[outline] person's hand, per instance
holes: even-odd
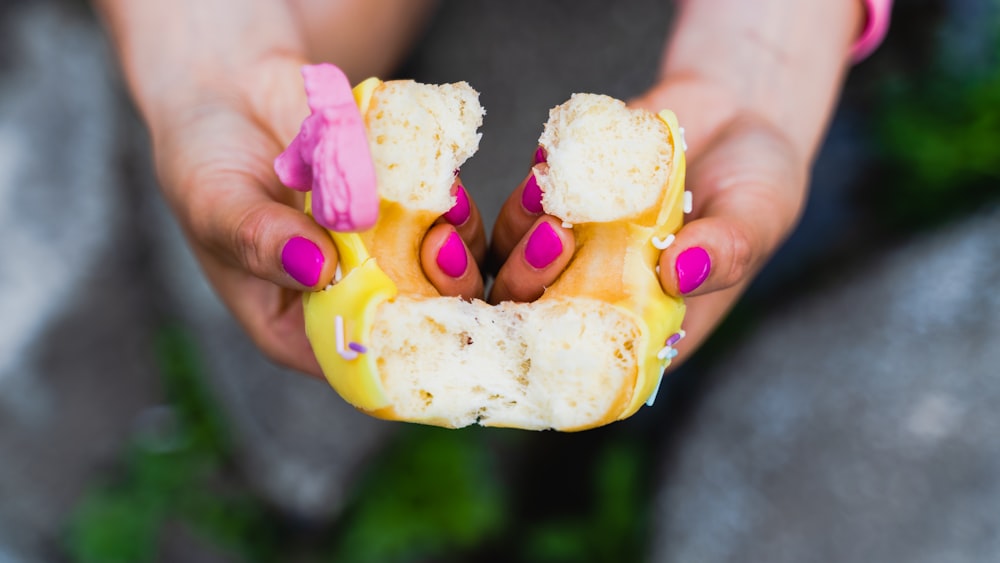
[[[279,363],[312,375],[322,374],[304,333],[301,292],[321,289],[334,279],[338,255],[328,234],[303,212],[303,194],[281,185],[273,169],[274,158],[292,141],[308,111],[300,69],[307,61],[303,21],[315,24],[312,10],[322,6],[259,0],[181,0],[170,4],[124,0],[102,0],[97,4],[112,33],[132,95],[151,133],[157,172],[163,192],[212,286],[256,344],[267,356]],[[485,238],[478,211],[455,180],[458,203],[425,236],[420,256],[427,276],[443,295],[480,296],[483,283],[476,264],[485,254]],[[379,19],[366,12],[333,10],[322,18],[331,33],[370,25],[381,34],[396,38],[386,45],[372,33],[357,40],[372,44],[360,54],[343,50],[352,73],[384,71],[406,49],[400,31],[411,24],[391,17]],[[414,10],[427,3],[413,3]]]
[[[670,367],[679,366],[708,335],[793,228],[805,201],[809,169],[833,107],[862,16],[860,2],[844,2],[769,0],[751,3],[734,0],[704,0],[682,3],[674,34],[668,43],[660,81],[629,105],[653,110],[672,109],[686,132],[688,165],[686,187],[693,195],[693,209],[671,246],[660,254],[660,283],[667,293],[686,298],[688,308],[684,325],[687,336],[676,348],[680,354]],[[490,300],[533,300],[562,273],[574,250],[572,231],[560,228],[558,219],[540,214],[530,175],[507,200],[494,228],[494,250],[502,262]]]
[[[684,325],[687,336],[677,347],[680,355],[672,367],[678,366],[703,342],[795,226],[806,198],[809,165],[806,152],[799,150],[787,136],[764,118],[747,110],[727,112],[721,107],[705,103],[708,86],[692,82],[678,84],[666,82],[633,101],[631,105],[657,111],[661,108],[674,108],[686,129],[687,153],[686,189],[691,191],[693,207],[671,245],[660,254],[660,283],[668,294],[685,297],[687,309]],[[713,129],[705,130],[697,126],[710,123]],[[719,113],[727,116],[721,120],[715,119]]]
[[[681,353],[693,351],[717,324],[795,224],[805,198],[808,163],[781,132],[750,112],[739,112],[714,125],[714,132],[695,130],[686,136],[689,144],[686,188],[693,193],[693,209],[672,245],[660,254],[660,283],[668,294],[685,297],[688,309],[684,324],[687,337],[678,348]],[[489,300],[533,301],[560,275],[573,256],[574,242],[572,230],[562,228],[560,219],[541,213],[540,194],[530,174],[506,201],[494,228],[493,249],[502,262]],[[699,124],[714,121],[713,116],[699,116],[697,112],[715,114],[720,108],[702,104],[701,87],[693,83],[676,86],[666,82],[629,105],[655,111],[673,107],[691,123]],[[545,158],[540,150],[535,160]]]
[[[259,348],[275,361],[307,373],[321,373],[305,337],[300,293],[322,288],[333,280],[337,263],[336,249],[327,233],[302,211],[303,195],[280,184],[272,168],[274,158],[294,136],[307,112],[300,72],[303,60],[274,56],[242,69],[237,78],[213,85],[195,95],[166,118],[152,120],[155,159],[163,190],[210,282]],[[485,252],[485,238],[479,214],[456,178],[457,204],[431,228],[424,240],[421,255],[426,275],[442,294],[474,297],[482,294],[482,281],[477,264]]]

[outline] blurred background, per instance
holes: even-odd
[[[898,0],[886,44],[853,69],[814,173],[811,199],[801,225],[710,342],[688,364],[665,380],[655,405],[620,423],[576,435],[484,429],[452,431],[375,421],[348,408],[325,385],[273,367],[258,355],[208,289],[156,192],[145,135],[131,108],[104,36],[85,2],[8,1],[0,5],[0,510],[0,563],[72,562],[719,561],[1000,561],[1000,228],[1000,3],[996,0]],[[628,97],[652,81],[670,16],[670,4],[647,0],[532,3],[448,0],[400,75],[430,82],[466,80],[481,91],[487,114],[481,151],[462,171],[474,198],[494,207],[522,177],[548,109],[578,90]]]

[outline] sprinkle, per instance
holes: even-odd
[[[683,209],[684,213],[691,213],[693,209],[693,197],[692,192],[688,191],[684,191],[684,196]]]
[[[688,149],[688,145],[685,138],[685,131],[684,127],[679,127],[679,131],[681,140],[682,148],[685,153]]]
[[[343,279],[343,272],[340,263],[338,263],[336,268],[334,277],[333,282],[335,284],[339,282]]]
[[[686,335],[685,331],[681,330],[680,332],[674,334],[668,338],[666,342],[666,346],[672,346],[676,345],[679,341],[685,337]]]
[[[338,315],[335,318],[335,326],[336,350],[343,359],[348,361],[356,359],[359,355],[356,350],[345,348],[344,320],[342,316]]]
[[[660,273],[660,266],[661,265],[657,264],[654,269],[655,269],[656,274],[659,275]]]
[[[333,288],[335,286],[332,284],[333,283],[329,284],[324,288],[324,291],[327,291]]]
[[[660,250],[664,250],[670,246],[674,242],[675,238],[675,234],[669,234],[662,240],[655,236],[654,235],[651,239],[653,246]]]
[[[361,354],[367,353],[367,347],[359,343],[355,342],[351,342],[347,345],[350,349]]]
[[[661,372],[659,378],[658,382],[653,392],[649,397],[646,402],[646,406],[652,407],[658,394],[658,392],[662,383],[663,377],[663,372]]]
[[[561,224],[562,228],[567,229],[571,229],[575,226],[573,224],[566,221],[563,221]]]
[[[674,349],[671,345],[665,345],[657,354],[657,358],[660,360],[667,360],[675,358],[678,354],[678,351]]]

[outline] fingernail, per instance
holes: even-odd
[[[285,244],[281,253],[281,259],[284,270],[296,281],[303,285],[311,287],[317,284],[324,264],[323,254],[317,245],[304,237],[294,237]]]
[[[543,163],[547,162],[546,151],[540,146],[536,151],[534,157],[534,163],[536,164]]]
[[[531,266],[537,269],[543,269],[548,266],[562,253],[563,245],[561,240],[558,235],[549,223],[543,222],[531,234],[525,246],[524,254],[527,261]]]
[[[444,219],[453,225],[458,226],[464,224],[469,218],[471,212],[469,198],[463,186],[459,183],[456,193],[456,203],[450,210],[443,215]]]
[[[468,265],[468,258],[464,244],[457,232],[452,232],[440,249],[437,256],[436,261],[438,265],[444,273],[453,278],[460,278],[465,272]]]
[[[522,205],[529,213],[536,214],[543,212],[542,203],[542,193],[533,173],[527,181],[522,192]]]
[[[711,260],[706,250],[700,247],[691,247],[681,253],[677,258],[675,265],[678,281],[678,287],[681,293],[685,294],[695,290],[706,280],[711,270]]]

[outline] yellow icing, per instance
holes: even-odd
[[[679,229],[683,221],[683,199],[685,163],[678,123],[672,111],[664,110],[657,115],[668,126],[674,148],[669,183],[651,226],[620,222],[580,224],[574,227],[580,262],[585,262],[583,255],[600,255],[607,252],[626,252],[621,279],[613,290],[601,290],[601,284],[584,284],[579,280],[589,272],[574,272],[572,266],[545,294],[542,299],[579,297],[581,287],[593,288],[593,297],[611,300],[636,321],[641,333],[638,357],[638,368],[634,384],[622,390],[623,394],[604,418],[587,427],[597,426],[629,417],[643,405],[658,386],[661,373],[670,361],[656,358],[667,338],[680,331],[685,309],[683,300],[663,293],[655,269],[661,252],[651,244],[651,237],[663,238]],[[383,302],[394,299],[400,290],[377,263],[365,241],[373,241],[373,231],[363,233],[329,233],[337,248],[342,277],[338,282],[322,291],[305,294],[303,300],[307,335],[322,369],[330,384],[349,403],[376,416],[394,418],[393,410],[381,382],[376,361],[370,352],[346,360],[339,351],[334,322],[339,315],[345,322],[345,341],[367,346],[377,309]],[[355,99],[363,115],[367,111],[374,91],[383,81],[370,77],[352,89]],[[426,280],[404,280],[408,293],[428,293]],[[408,212],[382,203],[380,213],[399,219]],[[306,211],[310,210],[311,200],[307,194]],[[380,217],[379,225],[386,224],[385,217]]]

